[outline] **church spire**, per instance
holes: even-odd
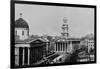
[[[64,38],[68,38],[69,34],[68,29],[69,29],[68,24],[67,25],[68,20],[65,16],[63,19],[64,24],[62,26],[62,31],[64,32],[61,33]]]

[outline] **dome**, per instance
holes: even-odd
[[[15,21],[15,27],[18,28],[29,28],[28,24],[27,23],[23,18],[19,18],[19,19]]]

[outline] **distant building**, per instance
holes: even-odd
[[[70,38],[66,39],[61,39],[55,40],[55,50],[53,50],[57,53],[73,53],[74,49],[74,47],[77,43],[78,46],[80,43],[80,39],[73,38]]]
[[[59,53],[72,53],[74,49],[74,45],[76,44],[80,44],[80,40],[78,39],[73,38],[69,38],[69,32],[68,31],[69,27],[68,26],[66,17],[64,17],[63,22],[64,20],[64,24],[62,26],[62,31],[64,31],[60,34],[63,35],[59,38],[55,39],[55,43],[54,48],[55,49],[54,52]]]
[[[94,39],[87,39],[86,42],[87,40],[88,51],[90,54],[91,50],[94,50]]]
[[[81,39],[81,43],[79,44],[87,46],[88,50],[88,53],[90,53],[92,49],[93,51],[95,47],[94,46],[94,36],[95,35],[92,34],[88,35],[84,37]]]

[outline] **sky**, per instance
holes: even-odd
[[[76,7],[72,7],[54,6],[40,5],[24,4],[15,4],[15,20],[19,19],[20,17],[20,13],[22,13],[22,18],[28,23],[30,31],[30,33],[29,31],[30,35],[40,35],[40,36],[45,34],[53,36],[60,36],[62,31],[61,26],[62,28],[62,24],[65,22],[63,22],[63,18],[66,17],[67,19],[67,23],[69,26],[69,33],[70,37],[80,37],[84,36],[88,34],[94,33],[94,9],[92,8],[88,8]]]

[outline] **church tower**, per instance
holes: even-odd
[[[62,29],[62,34],[61,32],[62,37],[67,38],[69,37],[69,33],[68,29],[69,29],[67,21],[68,21],[66,17],[64,17],[63,20],[64,24],[63,22]]]
[[[20,13],[20,18],[15,21],[15,39],[18,40],[24,40],[29,38],[29,28],[28,24],[22,17],[22,13]]]

